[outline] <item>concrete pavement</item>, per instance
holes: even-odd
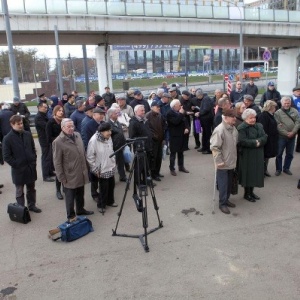
[[[230,199],[237,205],[228,216],[219,211],[216,203],[216,213],[212,215],[214,169],[211,155],[204,155],[193,149],[193,137],[189,140],[191,150],[185,153],[185,165],[190,174],[179,173],[175,178],[168,173],[168,161],[163,162],[162,172],[165,176],[155,189],[160,214],[164,227],[148,236],[150,252],[145,253],[138,239],[111,236],[116,224],[119,208],[109,208],[104,216],[97,212],[95,202],[91,199],[88,186],[86,186],[86,209],[94,210],[95,214],[90,217],[95,231],[80,239],[71,243],[53,242],[47,238],[47,232],[65,221],[65,202],[55,199],[55,183],[43,183],[38,165],[39,178],[36,184],[38,205],[44,211],[40,214],[31,213],[32,221],[27,225],[11,222],[6,212],[7,204],[14,201],[14,187],[11,182],[10,171],[8,165],[0,166],[1,183],[5,185],[0,196],[0,230],[1,236],[0,259],[0,292],[8,299],[36,300],[41,299],[159,299],[265,299],[300,299],[299,265],[299,243],[300,213],[299,190],[296,188],[300,163],[300,154],[296,153],[291,169],[294,175],[290,176],[283,174],[278,177],[273,176],[265,180],[265,188],[255,190],[262,200],[252,203],[242,199],[242,189]],[[143,233],[141,214],[137,212],[133,202],[131,188],[126,199],[123,211],[117,233]],[[157,227],[158,223],[150,195],[148,201],[149,228]],[[115,192],[116,202],[121,205],[125,184],[117,181]],[[275,173],[274,160],[270,160],[270,174]]]

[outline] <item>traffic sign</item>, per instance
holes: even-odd
[[[232,80],[230,81],[234,80],[234,75],[232,74],[229,75],[229,80]]]
[[[225,74],[224,76],[224,80],[227,81],[228,81],[228,74]]]
[[[264,72],[268,72],[269,70],[269,63],[270,62],[266,61],[264,63]]]
[[[268,61],[272,58],[271,53],[269,50],[265,50],[263,53],[263,59],[264,61]]]

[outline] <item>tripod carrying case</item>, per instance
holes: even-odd
[[[77,217],[60,225],[56,228],[49,231],[48,237],[52,239],[54,241],[61,239],[62,241],[69,242],[73,241],[80,238],[84,236],[90,232],[94,231],[93,226],[92,228],[92,223],[87,217],[83,216],[77,216]]]
[[[27,207],[25,206],[20,205],[17,203],[9,203],[8,206],[7,211],[11,220],[17,222],[21,223],[26,224],[31,221],[31,219],[29,211]]]

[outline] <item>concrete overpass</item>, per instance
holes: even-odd
[[[196,2],[190,0],[184,1],[162,1],[155,3],[131,0],[123,1],[48,0],[42,1],[24,0],[19,2],[12,0],[8,0],[11,27],[13,34],[13,40],[16,45],[55,45],[54,28],[55,24],[59,31],[59,40],[61,45],[92,44],[100,46],[96,51],[98,70],[103,70],[104,65],[111,65],[104,59],[109,56],[109,45],[120,44],[187,44],[234,46],[239,45],[239,36],[241,23],[243,30],[243,40],[244,46],[255,46],[284,47],[284,54],[279,59],[279,71],[288,65],[288,70],[282,79],[278,78],[284,88],[294,86],[296,77],[300,42],[300,11],[271,10],[240,6],[235,2],[234,6],[224,1],[216,2],[216,5],[203,5],[202,1]],[[100,89],[109,84],[110,72],[108,68],[104,73],[99,74],[99,78],[105,78],[104,82],[99,84]],[[5,22],[0,22],[0,44],[6,45]]]

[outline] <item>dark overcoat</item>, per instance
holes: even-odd
[[[239,183],[244,187],[264,187],[264,146],[267,141],[267,136],[264,131],[262,124],[258,123],[254,125],[250,125],[244,122],[237,128],[239,134],[238,138],[239,154]],[[260,142],[260,146],[258,148],[256,145],[256,140]]]
[[[125,145],[126,141],[121,123],[117,121],[115,122],[114,122],[110,120],[107,122],[111,125],[111,129],[112,133],[111,136],[113,144],[113,150],[115,151],[119,149],[121,147]]]
[[[39,143],[40,143],[41,147],[48,147],[49,145],[48,138],[47,140],[46,128],[48,121],[47,113],[39,112],[38,112],[35,117],[34,122],[35,120],[35,126],[37,131]]]
[[[184,130],[189,128],[187,122],[186,122],[184,114],[177,112],[172,109],[168,111],[166,116],[167,120],[170,137],[169,145],[170,149],[170,152],[183,152],[184,150]]]
[[[4,161],[8,163],[11,167],[12,180],[15,185],[21,185],[33,183],[37,180],[36,163],[37,158],[35,146],[34,141],[30,132],[25,131],[22,133],[12,130],[3,138],[3,153]]]
[[[267,112],[268,111],[263,111],[258,118],[258,122],[262,124],[265,132],[268,136],[267,142],[264,147],[264,157],[267,158],[277,157],[278,147],[278,136],[277,123],[273,115]]]

